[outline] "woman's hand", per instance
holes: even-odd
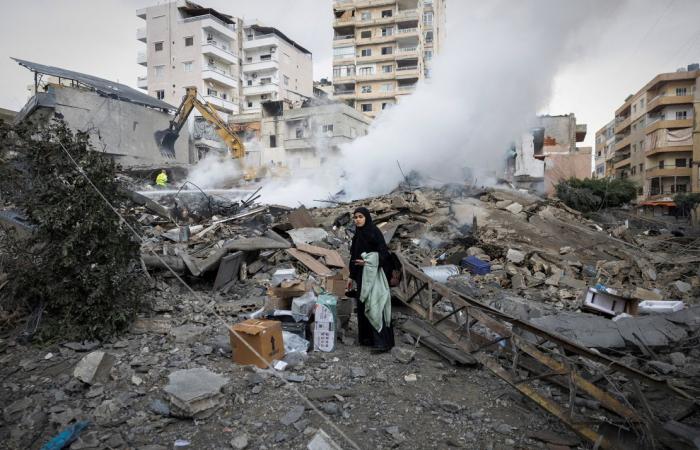
[[[354,264],[359,266],[363,266],[365,265],[365,261],[362,259],[358,259],[353,261]]]

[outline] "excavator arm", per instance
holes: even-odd
[[[187,88],[186,94],[167,130],[161,130],[156,133],[156,138],[159,143],[161,153],[167,157],[173,158],[175,155],[175,150],[174,145],[182,128],[186,122],[192,110],[196,108],[205,120],[212,124],[216,132],[226,145],[229,150],[230,156],[235,159],[242,159],[245,155],[245,146],[238,136],[219,115],[218,113],[209,103],[198,100],[196,87]]]

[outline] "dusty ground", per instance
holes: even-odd
[[[125,448],[160,449],[173,448],[177,440],[190,441],[189,448],[231,448],[231,439],[247,436],[249,448],[305,448],[319,427],[330,433],[343,448],[352,448],[309,407],[295,423],[285,426],[279,420],[303,401],[294,390],[309,398],[349,437],[362,448],[545,448],[543,444],[527,437],[529,432],[546,429],[563,436],[573,437],[559,422],[521,400],[514,390],[483,369],[452,367],[430,350],[417,346],[415,360],[403,365],[390,354],[374,354],[354,344],[354,320],[334,353],[311,353],[303,365],[280,373],[299,380],[288,385],[271,373],[231,363],[226,331],[201,305],[183,295],[168,296],[164,292],[157,309],[172,309],[153,316],[171,326],[169,334],[150,333],[125,335],[121,339],[94,347],[115,355],[117,359],[107,382],[90,386],[72,376],[74,366],[86,353],[59,344],[43,348],[24,346],[5,338],[0,345],[0,392],[4,412],[0,430],[2,448],[38,448],[72,419],[88,419],[93,423],[71,448]],[[169,405],[163,388],[168,382],[167,375],[176,369],[205,367],[228,378],[223,402],[212,416],[204,420],[181,419],[165,416],[154,403],[155,399]],[[403,341],[402,332],[396,331],[398,346],[414,348]],[[409,374],[417,375],[415,383],[404,379]],[[395,308],[395,315],[400,318],[405,312]]]

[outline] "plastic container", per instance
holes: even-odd
[[[425,274],[436,282],[445,283],[449,277],[461,274],[458,266],[454,265],[442,265],[440,266],[434,266],[422,267],[421,269]]]
[[[271,279],[271,285],[274,287],[279,286],[283,281],[288,280],[292,280],[296,278],[297,274],[295,268],[289,269],[279,269],[274,272]]]
[[[682,301],[665,301],[643,300],[638,305],[638,311],[643,314],[658,314],[671,313],[676,312],[682,310],[685,306]]]
[[[467,269],[471,273],[475,275],[484,275],[490,273],[491,269],[491,265],[488,261],[484,261],[475,256],[469,256],[461,260],[461,266]]]

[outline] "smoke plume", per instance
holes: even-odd
[[[464,169],[469,168],[496,173],[502,170],[507,150],[516,137],[529,128],[537,111],[547,105],[552,94],[554,79],[563,68],[583,57],[586,49],[594,46],[596,36],[623,3],[598,0],[579,2],[548,0],[521,2],[496,0],[492,1],[449,1],[447,9],[447,36],[440,54],[433,62],[433,78],[420,84],[412,95],[402,98],[398,105],[383,112],[373,124],[368,134],[342,147],[341,157],[331,160],[319,173],[319,178],[297,179],[281,192],[271,186],[263,189],[263,199],[293,199],[306,204],[344,188],[347,198],[355,199],[389,192],[403,179],[397,161],[405,173],[415,170],[427,177],[444,182],[463,179]]]

